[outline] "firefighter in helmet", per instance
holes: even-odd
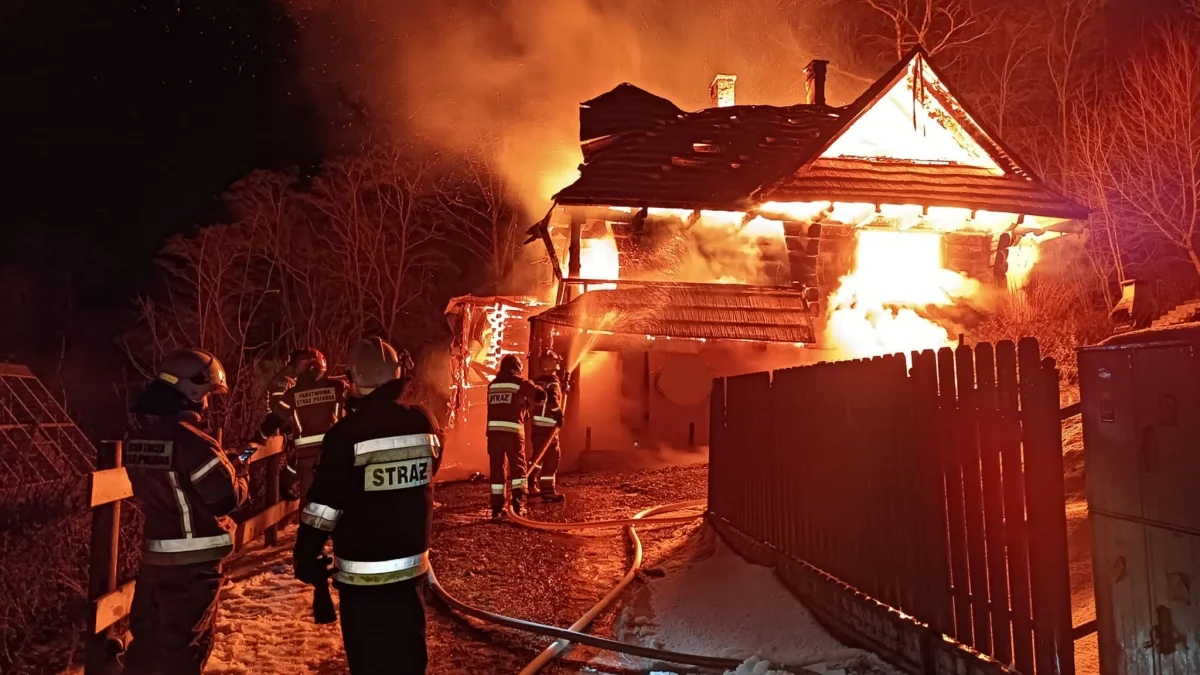
[[[144,515],[142,556],[129,621],[133,639],[124,660],[126,675],[169,673],[183,675],[200,675],[212,649],[219,591],[223,583],[222,561],[232,550],[232,522],[227,516],[247,500],[247,483],[236,456],[232,461],[211,436],[201,431],[209,395],[227,393],[225,370],[211,353],[195,349],[182,349],[166,357],[155,380],[141,393],[132,410],[135,419],[125,439],[124,461],[135,497]]]
[[[332,576],[340,597],[340,618],[348,669],[352,675],[419,675],[426,670],[424,576],[427,572],[433,502],[432,481],[441,459],[441,431],[428,411],[399,402],[410,380],[403,376],[402,360],[388,342],[375,338],[359,342],[350,353],[348,374],[354,396],[359,397],[355,409],[326,432],[308,503],[303,508],[294,551],[296,579],[321,586]],[[333,561],[323,551],[327,539],[333,537]]]
[[[556,475],[560,459],[559,433],[562,426],[566,387],[560,376],[562,362],[559,356],[547,348],[539,357],[537,362],[539,372],[533,381],[541,390],[536,397],[533,411],[532,452],[532,464],[529,474],[529,492],[531,496],[539,496],[546,502],[561,502],[566,498],[556,490]]]
[[[524,427],[540,389],[530,381],[522,376],[522,365],[517,356],[509,354],[501,358],[497,376],[489,383],[487,415],[487,441],[491,478],[491,502],[492,518],[499,518],[503,512],[505,503],[506,471],[512,495],[513,511],[520,515],[526,486],[526,469],[524,439]]]
[[[260,443],[278,431],[285,431],[290,445],[280,477],[280,489],[288,498],[295,499],[304,495],[311,483],[313,467],[320,452],[320,445],[323,435],[345,412],[346,386],[344,381],[326,378],[327,362],[323,353],[312,347],[294,351],[289,358],[284,373],[273,380],[268,393],[270,411],[260,430]],[[279,392],[279,382],[286,382],[286,388]]]

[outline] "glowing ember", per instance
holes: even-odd
[[[902,232],[872,229],[859,231],[854,271],[841,279],[841,285],[831,298],[827,334],[833,345],[852,357],[867,357],[891,353],[938,348],[952,343],[951,337],[945,328],[921,316],[919,309],[932,306],[948,306],[977,292],[979,283],[943,267],[941,238],[939,234],[928,232]]]
[[[619,256],[616,242],[611,234],[603,237],[585,239],[581,241],[580,257],[581,267],[581,276],[586,279],[592,279],[615,280],[619,279]],[[616,288],[615,284],[602,284],[604,285],[589,286],[587,290],[599,290]]]

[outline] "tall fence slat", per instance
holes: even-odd
[[[927,640],[915,632],[904,643],[902,659],[918,658],[931,673],[951,666],[935,654],[942,644],[960,643],[986,654],[1026,675],[1073,675],[1065,512],[1056,370],[1052,361],[1040,361],[1035,341],[1022,341],[1020,364],[1016,344],[1005,342],[916,353],[890,356],[741,375],[713,381],[709,509],[715,518],[762,546],[755,555],[776,555],[820,571],[855,594],[914,617],[950,640]],[[883,630],[872,638],[895,644],[898,636],[857,612],[870,610],[848,596],[824,607],[843,614],[854,631]]]
[[[991,344],[978,345],[975,351],[976,383],[976,404],[978,415],[981,467],[981,479],[983,487],[989,592],[992,616],[992,654],[1003,663],[1012,663],[1011,632],[1011,617],[1009,609],[1008,574],[1004,525],[1003,488],[1001,479],[999,410],[995,377],[994,353]]]
[[[988,581],[986,537],[980,463],[977,399],[975,387],[974,354],[971,348],[964,345],[958,347],[955,353],[955,364],[959,406],[959,422],[956,452],[961,468],[966,526],[974,647],[984,653],[992,653],[992,639],[990,596]]]
[[[942,461],[946,500],[948,535],[950,551],[952,591],[954,603],[955,631],[954,637],[964,644],[974,646],[971,619],[969,569],[967,558],[966,526],[961,467],[955,445],[959,424],[957,417],[957,385],[954,370],[954,355],[948,347],[938,350],[937,361],[939,388],[939,411],[936,423],[938,430],[938,448]]]
[[[1010,609],[1012,616],[1013,662],[1019,672],[1034,673],[1032,618],[1029,584],[1028,539],[1025,516],[1025,497],[1024,468],[1022,455],[1016,349],[1014,342],[1005,340],[996,344],[997,388],[1001,430],[1000,434],[1003,490],[1010,592]]]
[[[1027,493],[1026,502],[1030,548],[1029,554],[1031,594],[1033,605],[1035,664],[1038,675],[1057,675],[1074,672],[1074,663],[1065,508],[1065,482],[1062,452],[1061,423],[1057,409],[1059,405],[1058,373],[1052,359],[1041,360],[1037,341],[1025,337],[1018,345],[1021,405]]]
[[[913,433],[908,450],[917,480],[919,507],[915,517],[919,520],[922,546],[920,560],[921,579],[919,593],[927,604],[922,617],[943,634],[954,635],[954,613],[952,604],[950,558],[947,530],[945,486],[936,430],[938,419],[938,382],[936,356],[933,351],[927,350],[913,356],[912,378],[909,384],[913,403],[911,427]]]

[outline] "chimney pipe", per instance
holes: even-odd
[[[710,94],[713,107],[727,107],[735,105],[735,85],[737,76],[729,74],[717,74],[710,86]]]
[[[806,81],[807,103],[811,105],[826,105],[825,89],[828,60],[813,60],[805,67]]]

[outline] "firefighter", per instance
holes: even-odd
[[[315,477],[304,508],[294,550],[296,578],[308,584],[324,585],[332,575],[340,597],[341,625],[348,668],[352,675],[423,675],[427,664],[423,578],[427,571],[433,500],[432,481],[441,459],[441,431],[424,409],[399,403],[410,378],[402,377],[402,362],[390,344],[375,338],[358,343],[348,357],[352,394],[361,397],[354,410],[326,433]],[[334,559],[325,556],[323,548],[332,535]]]
[[[491,507],[493,520],[499,518],[503,512],[505,504],[506,464],[510,480],[513,512],[520,514],[526,485],[526,469],[524,441],[524,426],[540,389],[522,376],[522,365],[517,356],[509,354],[501,359],[497,376],[489,383],[487,417],[487,440],[491,478]]]
[[[560,380],[561,360],[552,350],[546,349],[538,359],[539,375],[532,381],[542,389],[535,400],[533,416],[532,449],[529,492],[531,496],[539,496],[545,502],[561,502],[566,498],[556,490],[556,474],[560,459],[559,433],[562,427],[566,385]]]
[[[133,639],[124,660],[126,675],[161,674],[200,675],[212,649],[219,591],[223,583],[222,561],[233,549],[231,512],[247,501],[247,481],[211,436],[200,430],[210,395],[228,392],[224,368],[212,354],[196,349],[183,349],[165,359],[157,376],[132,407],[135,419],[125,441],[124,461],[135,497],[144,516],[142,556],[129,620]]]
[[[299,490],[288,495],[292,498],[306,494],[311,484],[314,468],[319,455],[323,436],[345,413],[346,383],[342,380],[326,378],[327,362],[325,356],[318,350],[310,348],[293,354],[293,371],[296,377],[294,385],[288,389],[279,401],[279,407],[290,412],[288,428],[292,449],[281,477],[281,489],[289,472],[293,478],[298,474]]]
[[[320,438],[344,412],[345,386],[342,382],[325,378],[327,363],[325,356],[319,350],[310,347],[292,352],[284,368],[273,376],[268,385],[268,413],[259,430],[259,442],[263,443],[277,432],[284,432],[288,445],[285,462],[280,474],[280,491],[287,499],[297,499],[305,493],[311,481],[312,469],[318,455]]]

